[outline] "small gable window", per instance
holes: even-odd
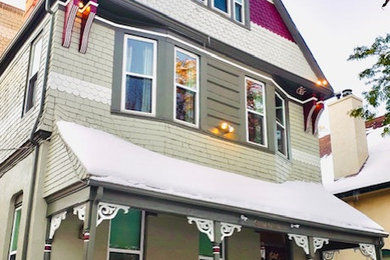
[[[214,8],[224,13],[229,14],[230,14],[230,0],[213,0],[213,8]]]
[[[244,23],[244,0],[233,0],[234,2],[234,7],[233,5],[234,11],[234,20],[235,20],[241,23]]]

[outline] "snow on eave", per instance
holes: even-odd
[[[253,211],[337,227],[380,234],[384,234],[383,228],[361,213],[347,204],[326,192],[321,185],[317,184],[301,182],[288,182],[281,184],[271,183],[168,157],[148,150],[109,134],[102,131],[67,122],[57,122],[60,136],[81,162],[93,180],[121,185],[128,187],[141,189],[169,195],[219,204],[235,208],[243,208]]]

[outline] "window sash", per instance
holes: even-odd
[[[287,140],[287,136],[286,117],[286,112],[285,99],[283,99],[276,91],[275,94],[275,110],[280,109],[282,109],[282,116],[283,118],[282,123],[276,116],[275,120],[276,122],[276,126],[277,126],[281,127],[283,130],[283,136],[281,136],[282,142],[284,143],[284,147],[283,151],[281,151],[279,150],[278,139],[276,138],[277,151],[284,156],[287,157],[288,145]],[[281,102],[281,107],[276,107],[276,102],[278,98]],[[277,131],[277,127],[276,128]]]
[[[17,254],[17,247],[19,235],[21,218],[21,211],[22,207],[20,206],[15,209],[14,214],[12,230],[10,244],[9,255],[9,259],[11,259],[11,255],[12,256]]]
[[[240,23],[245,23],[245,7],[244,9],[245,0],[233,0],[233,4],[234,16],[234,20]],[[240,5],[241,7],[241,21],[239,21],[237,16],[238,16],[236,8],[236,5]]]
[[[36,89],[36,85],[39,71],[40,67],[40,63],[42,50],[42,37],[39,36],[39,37],[34,40],[31,45],[30,52],[30,58],[28,72],[28,78],[24,102],[25,102],[23,109],[23,113],[27,113],[34,105],[34,96]]]
[[[266,111],[265,84],[259,81],[249,77],[245,77],[245,96],[246,122],[246,138],[249,143],[263,147],[267,147],[268,146],[267,137],[267,128]],[[257,84],[262,85],[262,91],[263,107],[263,111],[262,113],[248,108],[248,102],[247,98],[248,96],[247,85],[247,81],[251,81]],[[264,139],[263,144],[261,144],[256,142],[250,141],[249,130],[249,124],[248,119],[249,113],[251,113],[257,115],[262,116],[262,126],[263,126],[262,130],[262,134]]]
[[[198,127],[199,125],[199,99],[198,95],[200,86],[200,73],[199,66],[200,68],[199,61],[199,56],[195,54],[182,49],[177,47],[175,47],[174,64],[174,92],[173,90],[174,98],[173,115],[174,121],[189,126],[194,127]],[[178,83],[177,84],[176,75],[176,68],[178,52],[180,52],[190,57],[195,59],[196,63],[196,84],[194,88]],[[181,88],[187,91],[190,91],[194,93],[194,119],[194,123],[189,122],[179,119],[177,119],[177,88]]]
[[[226,2],[227,8],[227,12],[226,12],[223,10],[217,7],[216,6],[215,2],[218,0],[212,0],[212,8],[217,11],[229,16],[231,15],[231,0],[225,0]]]
[[[128,254],[139,255],[139,259],[143,259],[144,242],[145,230],[145,215],[146,217],[145,211],[141,210],[141,221],[140,226],[141,224],[140,231],[140,250],[124,249],[112,247],[111,248],[110,242],[112,229],[111,228],[111,220],[110,220],[108,237],[109,237],[108,241],[107,260],[111,259],[110,258],[110,253],[119,253]],[[131,212],[127,213],[128,214]]]
[[[156,108],[156,86],[157,82],[156,78],[157,70],[157,41],[149,39],[131,35],[125,35],[124,39],[123,60],[122,67],[123,65],[122,72],[122,87],[121,96],[122,94],[121,101],[121,111],[125,113],[136,114],[147,116],[155,116]],[[151,112],[126,109],[126,90],[127,76],[131,76],[140,78],[151,79],[152,83],[151,91],[150,96],[151,94]],[[138,73],[127,71],[127,68],[126,68],[129,57],[127,57],[128,49],[128,40],[136,40],[142,42],[149,43],[153,43],[152,64],[152,75],[142,74],[143,73]]]

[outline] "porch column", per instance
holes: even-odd
[[[94,256],[95,237],[96,235],[97,218],[97,214],[98,202],[94,200],[87,202],[85,210],[85,218],[83,226],[83,234],[84,246],[83,259],[86,260],[93,260]]]
[[[221,238],[221,223],[216,221],[214,223],[214,233],[215,239],[213,242],[213,256],[214,260],[220,260],[220,252],[221,250],[220,245],[222,241]]]

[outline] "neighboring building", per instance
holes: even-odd
[[[306,182],[320,182],[320,160],[316,125],[324,106],[323,101],[334,94],[280,0],[213,0],[209,1],[179,0],[160,1],[150,0],[128,1],[115,0],[83,2],[72,0],[67,2],[55,1],[47,11],[44,1],[37,3],[17,38],[0,59],[0,188],[1,192],[0,231],[1,259],[145,259],[149,260],[182,259],[279,259],[318,259],[329,256],[335,249],[360,247],[362,252],[374,259],[386,234],[381,227],[361,213],[324,191],[320,185]]]
[[[21,27],[23,23],[23,15],[24,11],[18,8],[11,6],[0,1],[0,58],[6,48],[17,33]]]
[[[334,176],[335,182],[324,183],[325,188],[357,209],[371,218],[384,227],[386,231],[390,231],[390,214],[386,209],[390,204],[390,194],[389,190],[390,178],[388,167],[389,163],[390,145],[390,136],[382,136],[384,116],[380,117],[365,123],[362,119],[349,117],[348,111],[362,106],[362,101],[354,95],[347,95],[329,104],[330,131],[332,135],[321,138],[320,142],[322,154],[322,174],[328,176]],[[335,256],[335,259],[359,259],[358,254],[351,252],[343,252]],[[390,253],[390,242],[387,237],[382,251],[384,259],[389,259]]]

